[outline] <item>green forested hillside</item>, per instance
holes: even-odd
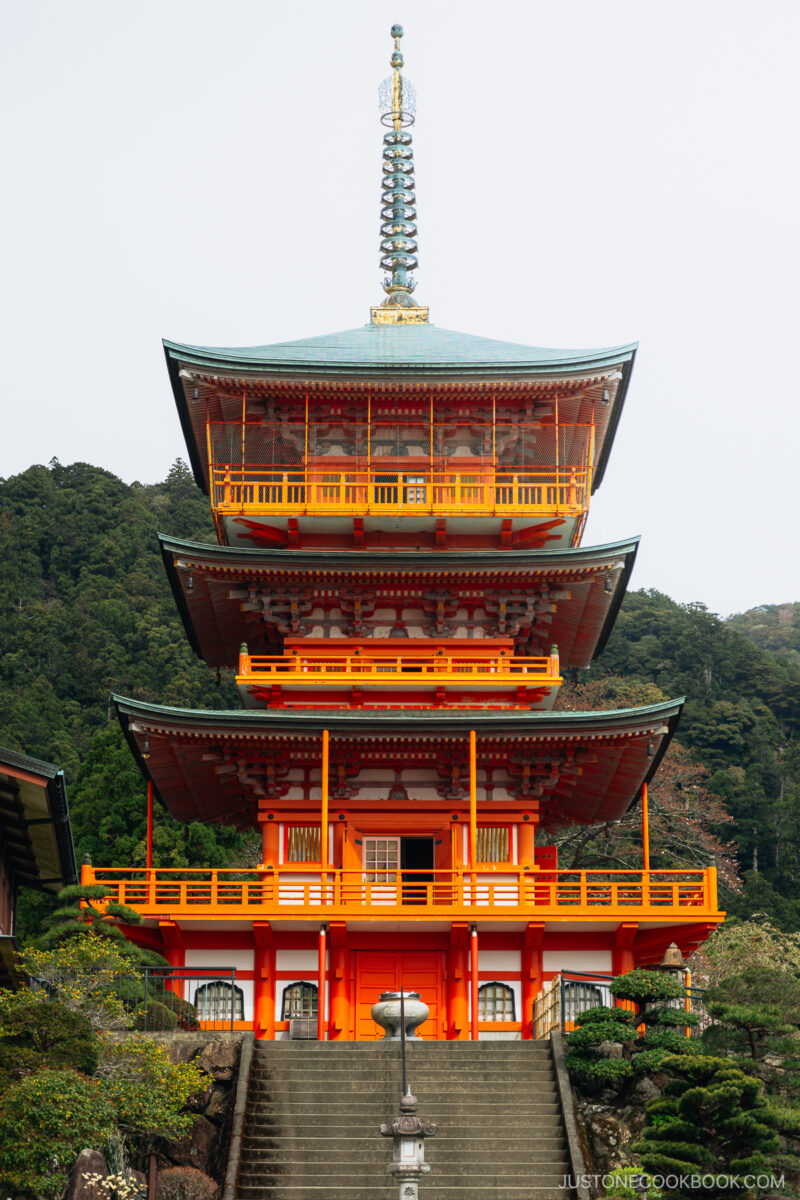
[[[637,592],[627,595],[605,653],[592,668],[593,677],[606,673],[652,682],[668,696],[687,696],[677,739],[710,769],[709,789],[721,797],[736,826],[725,835],[735,841],[746,887],[741,898],[727,898],[728,908],[742,915],[757,909],[769,911],[787,928],[800,929],[800,670],[794,664],[753,643],[736,627],[737,618],[724,622],[698,604],[681,606],[658,592]]]
[[[144,862],[145,790],[108,706],[111,691],[162,703],[203,707],[238,707],[230,676],[217,686],[214,674],[190,652],[161,564],[155,532],[214,542],[208,506],[184,465],[177,462],[162,485],[128,485],[98,467],[52,463],[0,482],[0,744],[58,763],[66,770],[77,853],[107,866]],[[633,592],[626,598],[604,656],[565,691],[563,706],[646,702],[661,694],[688,697],[673,763],[664,770],[661,864],[693,865],[722,843],[735,843],[746,892],[725,898],[730,911],[768,910],[785,928],[800,929],[800,753],[796,742],[800,720],[800,669],[793,657],[800,605],[758,609],[724,623],[700,605],[680,606],[659,593]],[[230,830],[179,826],[162,814],[157,825],[155,853],[157,865],[220,864],[247,860],[248,842]],[[614,863],[612,837],[570,848],[576,864]],[[28,906],[28,922],[34,922],[39,900]],[[725,806],[736,824],[725,821]]]
[[[235,706],[235,691],[229,683],[217,689],[214,675],[189,649],[162,566],[155,533],[162,529],[202,541],[215,541],[208,506],[184,465],[177,462],[162,485],[127,485],[104,470],[80,463],[65,467],[54,460],[48,468],[39,465],[0,483],[0,744],[57,763],[65,769],[78,859],[89,853],[93,861],[114,866],[143,861],[145,829],[145,785],[131,758],[109,706],[110,691],[169,704],[214,707]],[[158,823],[158,849],[161,865],[220,864],[242,850],[242,837],[228,830],[208,831],[197,825],[183,828],[162,815]]]
[[[777,605],[768,605],[760,606],[729,618],[729,622],[732,627],[743,633],[757,645],[770,651],[800,668],[800,602]]]

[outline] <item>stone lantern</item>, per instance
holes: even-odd
[[[380,1133],[384,1136],[393,1138],[393,1158],[386,1168],[388,1174],[394,1175],[399,1185],[399,1200],[418,1200],[418,1177],[430,1172],[430,1165],[425,1162],[424,1138],[436,1134],[438,1126],[425,1121],[416,1114],[418,1100],[408,1091],[400,1100],[400,1115],[390,1123],[380,1125]]]

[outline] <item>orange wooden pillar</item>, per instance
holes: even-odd
[[[180,928],[174,921],[159,921],[159,929],[164,947],[164,956],[172,967],[176,970],[183,970],[185,966],[185,949]],[[165,982],[165,988],[177,996],[182,997],[183,981],[170,978]]]
[[[521,977],[521,1036],[523,1040],[530,1040],[534,1037],[533,1020],[534,1003],[541,989],[542,983],[542,947],[545,923],[529,923],[525,931],[522,948]]]
[[[469,734],[469,796],[470,800],[469,819],[469,867],[471,875],[471,899],[474,906],[476,902],[477,870],[477,777],[476,732],[472,729]]]
[[[260,815],[262,840],[262,861],[265,867],[277,869],[279,862],[279,823],[272,818],[273,813]]]
[[[154,819],[154,802],[153,785],[152,780],[148,780],[147,789],[147,817],[146,840],[146,868],[151,871],[153,864],[153,841]]]
[[[477,925],[472,925],[470,933],[470,1039],[476,1043],[479,1039],[479,947]]]
[[[636,936],[638,932],[638,923],[632,922],[626,922],[619,925],[616,932],[614,948],[612,954],[612,969],[614,976],[624,974],[634,969],[635,962],[634,957],[634,947]]]
[[[648,791],[647,784],[643,783],[641,794],[642,818],[643,867],[644,871],[650,871],[649,819],[648,802]],[[645,885],[645,892],[649,895],[649,888]]]
[[[459,922],[451,925],[448,959],[448,975],[447,984],[448,997],[447,1040],[467,1040],[469,1031],[468,951],[469,925]]]
[[[535,866],[535,824],[531,822],[520,822],[517,826],[518,848],[518,865],[522,868],[532,870]]]
[[[351,1023],[349,987],[349,955],[346,922],[332,922],[329,927],[331,963],[329,977],[329,1040],[344,1040],[349,1038]]]
[[[325,1012],[326,987],[327,929],[326,925],[320,925],[318,940],[318,1041],[324,1041],[327,1028],[327,1022]]]
[[[253,927],[254,949],[254,1033],[256,1040],[275,1040],[275,952],[270,922],[254,922]]]

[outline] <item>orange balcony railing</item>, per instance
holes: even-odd
[[[506,920],[513,916],[594,921],[640,918],[699,921],[718,914],[716,870],[712,867],[705,870],[527,871],[508,863],[480,864],[476,869],[368,872],[334,869],[322,873],[319,864],[290,864],[246,873],[232,869],[183,870],[178,869],[83,868],[82,883],[100,883],[112,890],[113,899],[140,912],[144,918],[249,920],[337,917],[372,921],[399,914],[413,921],[470,915],[476,918]]]
[[[305,653],[288,653],[281,656],[257,656],[243,652],[240,656],[237,682],[238,686],[304,686],[325,687],[398,685],[405,689],[428,689],[457,685],[493,690],[521,687],[558,687],[561,683],[557,650],[549,656],[521,657],[496,652],[462,651],[457,653],[405,650],[401,653],[379,650],[362,653],[340,653],[315,651]]]
[[[494,470],[482,464],[474,470],[436,472],[425,467],[375,471],[322,469],[318,466],[283,469],[254,464],[237,465],[229,464],[212,468],[212,505],[217,512],[250,514],[442,516],[463,515],[488,516],[535,515],[578,516],[588,507],[592,473],[589,467],[542,469]]]

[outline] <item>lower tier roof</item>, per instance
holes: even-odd
[[[166,707],[113,696],[122,728],[140,767],[171,814],[178,819],[253,828],[264,805],[306,812],[319,809],[322,732],[329,730],[331,801],[345,807],[385,811],[392,808],[393,786],[385,786],[376,800],[375,780],[392,772],[413,807],[415,798],[424,809],[469,807],[468,747],[470,730],[476,733],[482,816],[488,816],[501,793],[506,803],[535,811],[544,827],[574,822],[591,823],[619,820],[654,773],[676,727],[684,699],[631,709],[590,712],[535,713],[516,711],[485,713],[427,710],[379,711],[338,710],[210,711]]]
[[[411,591],[425,598],[433,591],[491,595],[493,604],[504,598],[526,609],[521,619],[545,653],[553,643],[558,645],[562,668],[585,668],[603,648],[612,628],[633,568],[639,541],[636,537],[602,546],[556,550],[422,551],[379,552],[354,550],[248,549],[213,546],[163,536],[159,535],[164,564],[189,640],[195,652],[212,666],[234,665],[243,641],[256,654],[272,646],[271,637],[297,631],[282,627],[278,596],[287,590],[305,599],[324,589],[355,597],[365,590],[380,596],[381,592]],[[497,625],[491,636],[515,635],[510,625],[520,617],[498,612]]]

